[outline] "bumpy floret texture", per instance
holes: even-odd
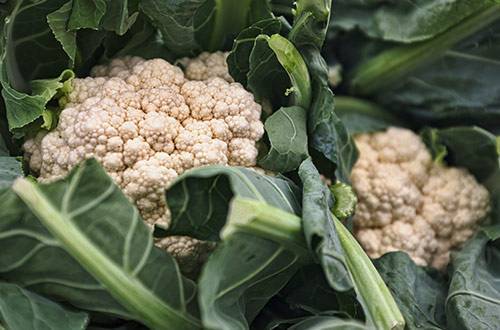
[[[229,53],[218,51],[213,53],[204,52],[194,59],[190,58],[184,58],[178,61],[185,68],[184,71],[187,78],[191,80],[205,80],[211,77],[218,77],[230,82],[235,82],[229,73],[226,60]]]
[[[351,175],[353,188],[358,196],[358,203],[354,219],[355,233],[362,246],[372,258],[376,258],[388,252],[399,250],[407,252],[417,264],[442,269],[448,264],[450,251],[458,248],[475,233],[480,223],[489,212],[489,193],[472,175],[462,168],[448,167],[434,163],[429,152],[419,136],[407,129],[391,127],[385,132],[358,135],[355,139],[360,155]]]
[[[61,114],[57,128],[49,133],[40,133],[34,138],[25,142],[24,149],[31,169],[39,174],[40,180],[51,181],[63,176],[82,160],[92,157],[98,159],[109,174],[137,206],[146,222],[151,225],[169,226],[169,216],[163,191],[178,175],[193,167],[213,164],[251,166],[256,164],[257,151],[256,144],[263,134],[263,125],[260,120],[261,106],[255,102],[252,94],[230,79],[225,62],[225,53],[203,54],[186,62],[186,72],[162,59],[145,60],[137,57],[128,57],[116,59],[106,66],[97,66],[92,71],[93,77],[73,80],[73,89]],[[166,248],[175,254],[181,250],[180,246],[190,246],[189,250],[196,251],[195,244],[184,237],[174,248]],[[162,245],[173,244],[174,240],[166,240]]]

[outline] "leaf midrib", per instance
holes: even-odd
[[[166,328],[182,324],[192,328],[198,328],[198,323],[195,319],[176,310],[166,304],[149,290],[134,276],[125,272],[101,250],[97,247],[74,226],[70,216],[61,213],[55,207],[34,184],[25,179],[17,179],[13,185],[13,189],[49,231],[60,241],[70,255],[74,258],[91,274],[103,284],[114,298],[151,327],[156,328]],[[78,179],[84,167],[82,165],[77,171],[70,182],[70,186]]]

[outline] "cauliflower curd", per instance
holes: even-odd
[[[234,83],[228,72],[224,53],[218,52],[213,54],[204,53],[195,59],[182,59],[186,74],[180,68],[161,59],[144,60],[138,57],[127,57],[113,60],[108,66],[96,66],[92,71],[92,77],[73,80],[73,89],[61,114],[57,128],[49,133],[44,132],[25,142],[24,149],[32,170],[38,173],[41,181],[52,181],[63,176],[84,159],[95,157],[129,198],[136,204],[144,220],[151,225],[169,226],[169,217],[163,190],[179,175],[190,168],[210,164],[252,166],[256,164],[257,153],[256,142],[262,137],[264,130],[260,120],[261,108],[252,95],[238,83]],[[202,255],[193,240],[168,238],[159,244],[175,256],[180,255],[184,260],[187,253]]]
[[[419,136],[409,130],[400,128],[390,128],[385,132],[358,135],[355,139],[360,156],[353,169],[351,177],[353,187],[358,197],[358,204],[354,218],[355,235],[370,257],[377,258],[388,252],[399,250],[407,252],[417,264],[442,269],[448,264],[450,251],[458,248],[475,233],[481,221],[489,211],[489,192],[472,177],[465,169],[442,166],[434,163],[429,152]]]

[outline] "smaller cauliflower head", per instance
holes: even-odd
[[[72,92],[67,96],[67,103],[60,115],[58,126],[51,132],[43,132],[24,143],[24,150],[31,169],[38,173],[40,181],[53,181],[65,175],[82,160],[93,157],[98,160],[131,201],[135,203],[145,221],[150,225],[161,225],[168,228],[170,220],[164,190],[179,175],[190,168],[205,165],[224,165],[255,166],[257,158],[256,142],[263,136],[264,128],[260,120],[261,108],[252,95],[230,77],[225,60],[228,54],[218,52],[213,54],[205,53],[194,59],[184,59],[185,71],[161,59],[146,60],[138,57],[125,57],[112,60],[108,65],[97,66],[92,69],[92,77],[74,79]],[[174,255],[189,272],[204,259],[201,251],[207,244],[185,237],[176,237],[163,240],[158,244]],[[189,254],[193,260],[187,262]]]
[[[400,250],[407,252],[417,264],[442,269],[448,264],[450,251],[457,249],[475,233],[480,223],[489,212],[489,193],[467,170],[460,168],[448,167],[434,163],[428,150],[418,135],[407,129],[391,127],[387,131],[368,134],[360,134],[354,138],[359,151],[359,158],[352,170],[351,178],[353,187],[358,197],[358,203],[354,217],[355,235],[370,257],[377,258],[388,252]]]

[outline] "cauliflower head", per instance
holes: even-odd
[[[24,143],[25,154],[31,169],[37,173],[41,181],[53,181],[65,175],[76,165],[84,159],[95,157],[124,192],[137,206],[144,220],[150,225],[161,225],[167,228],[170,220],[163,191],[178,175],[191,168],[210,164],[227,165],[255,166],[257,157],[256,142],[262,137],[264,130],[260,120],[261,108],[252,95],[230,77],[225,60],[227,54],[219,52],[213,54],[203,53],[197,58],[183,60],[186,72],[162,59],[147,60],[137,57],[125,57],[112,60],[110,64],[93,68],[90,77],[73,80],[73,89],[67,98],[67,103],[61,113],[57,128],[50,132],[42,132]],[[157,243],[181,261],[181,268],[188,273],[194,269],[197,263],[191,261],[183,263],[190,256],[194,259],[202,259],[205,255],[203,245],[208,249],[210,244],[183,237],[176,239],[169,238]]]
[[[358,197],[358,203],[354,217],[355,235],[370,257],[377,258],[388,252],[399,250],[407,252],[417,264],[441,269],[445,268],[449,261],[450,251],[458,248],[475,233],[480,223],[488,214],[490,207],[489,193],[467,170],[460,168],[448,167],[434,163],[428,150],[418,135],[407,129],[391,127],[387,131],[368,134],[361,134],[355,137],[360,156],[352,171],[351,179],[353,187]]]

